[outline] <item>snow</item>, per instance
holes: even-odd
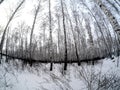
[[[99,61],[93,66],[94,65],[89,65],[85,63],[84,63],[80,66],[79,66],[76,64],[74,64],[68,65],[68,70],[63,72],[62,69],[63,69],[63,65],[61,64],[54,64],[54,68],[53,71],[49,71],[49,64],[41,64],[31,67],[28,65],[23,69],[20,61],[12,61],[9,63],[2,62],[2,64],[0,64],[0,90],[87,90],[87,88],[86,83],[83,77],[81,76],[80,72],[86,73],[87,74],[83,74],[90,79],[91,72],[95,72],[96,76],[100,71],[101,69],[103,75],[106,74],[106,75],[112,72],[113,72],[120,76],[120,70],[118,66],[117,68],[117,63],[118,57],[116,57],[112,60],[107,58]],[[102,70],[101,68],[102,66]]]
[[[115,74],[120,77],[120,61],[119,57],[114,57],[114,59],[112,59],[106,58],[97,62],[96,62],[94,66],[90,64],[84,63],[83,62],[81,66],[79,66],[76,64],[69,64],[67,68],[69,69],[67,71],[63,71],[63,64],[54,64],[53,71],[51,71],[49,70],[50,66],[50,64],[37,64],[32,67],[31,67],[28,65],[27,64],[24,68],[21,61],[17,60],[12,60],[8,62],[10,63],[5,63],[5,58],[3,59],[1,64],[0,65],[0,90],[88,90],[88,82],[89,84],[91,80],[94,81],[90,84],[94,86],[93,87],[97,88],[97,85],[96,76],[98,79],[100,74],[100,76],[104,75]],[[2,14],[0,14],[1,20],[0,19],[1,26],[5,26],[3,25],[8,21],[5,19],[1,19],[7,17],[6,15],[10,13],[7,11],[6,13],[6,11],[9,7],[4,8],[4,6],[8,6],[4,3],[0,6],[0,12],[4,13]],[[110,8],[112,7],[109,3],[108,5],[106,0],[105,5],[107,6],[117,19],[119,24],[120,24],[120,16],[119,18],[120,13],[117,13],[114,8]],[[32,16],[29,16],[27,15],[31,13],[26,12],[21,16],[28,16],[28,18],[25,17],[23,18],[28,20],[25,20],[30,22],[27,22],[31,25],[30,21],[27,19],[32,18]],[[32,2],[29,2],[28,6],[31,5]],[[120,8],[116,3],[115,5],[119,8]],[[112,3],[114,3],[114,0],[113,1],[111,0]],[[87,6],[91,5],[93,4],[90,4]],[[25,9],[29,9],[31,8],[27,8]],[[14,6],[13,3],[12,5]],[[16,21],[15,23],[17,24]],[[103,1],[105,0],[101,0]],[[96,83],[94,83],[95,81]],[[120,9],[119,10],[120,12]]]

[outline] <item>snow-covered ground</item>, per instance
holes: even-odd
[[[90,87],[91,85],[91,89],[89,90],[96,90],[97,87],[98,89],[98,81],[103,79],[103,76],[107,76],[114,75],[118,77],[119,79],[120,75],[120,66],[117,67],[117,64],[119,59],[118,57],[114,57],[116,58],[112,60],[107,58],[100,61],[95,64],[94,66],[89,64],[89,65],[85,63],[82,63],[81,67],[76,64],[68,65],[68,69],[67,71],[63,71],[63,65],[61,64],[54,64],[54,68],[53,71],[49,71],[49,64],[37,64],[32,67],[31,67],[28,65],[23,68],[22,65],[23,64],[19,61],[10,61],[9,63],[5,63],[4,60],[0,66],[0,90],[88,90],[88,86]],[[99,89],[102,90],[104,89]],[[115,90],[117,90],[116,88]]]
[[[120,90],[120,57],[116,57],[113,59],[112,60],[107,58],[96,62],[94,66],[90,64],[84,63],[83,62],[81,66],[79,66],[76,64],[69,64],[66,71],[63,70],[63,64],[54,64],[53,72],[49,70],[50,66],[50,64],[37,64],[32,67],[28,66],[30,65],[24,66],[23,66],[21,61],[15,60],[10,60],[10,62],[9,63],[5,63],[4,59],[0,65],[0,90]],[[120,9],[119,5],[120,3],[115,3],[115,1],[119,2],[119,0],[109,0],[118,8],[118,12],[111,4],[109,4],[107,0],[102,0],[105,5],[111,12],[116,18],[119,24],[120,24],[120,12],[119,14]],[[9,3],[2,3],[0,9],[1,7],[0,12],[2,12],[0,15],[1,19],[0,22],[1,26],[7,25],[6,24],[7,20],[6,15],[7,17],[6,10],[7,10],[8,14],[12,11],[7,9],[10,8],[8,4],[11,4]],[[31,26],[32,21],[29,19],[33,17],[31,14],[29,15],[28,11],[30,11],[31,3],[34,1],[31,2],[28,0],[29,1],[25,9],[27,12],[21,15],[22,16],[18,18],[18,21],[20,21],[19,18],[24,19],[28,25],[30,24]],[[88,4],[90,4],[90,1],[93,1],[91,0],[85,0],[89,2]],[[13,26],[16,26],[17,23],[14,21],[15,22]],[[4,1],[7,2],[11,0],[9,0]],[[12,0],[13,3],[16,0]],[[4,7],[5,5],[5,9],[3,9]],[[14,6],[13,4],[10,5]],[[91,6],[93,6],[92,3]],[[82,7],[82,10],[84,11]]]

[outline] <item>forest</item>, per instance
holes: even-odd
[[[21,66],[26,68],[28,64],[31,68],[38,64],[44,65],[49,64],[49,70],[54,72],[54,64],[62,65],[62,70],[68,72],[70,65],[77,64],[78,67],[82,67],[85,63],[92,66],[96,65],[103,60],[107,58],[108,59],[113,60],[120,56],[120,0],[0,0],[0,64],[2,64],[4,59],[8,64],[12,61],[17,61],[22,62]],[[116,60],[117,68],[119,65],[119,59]],[[94,90],[90,87],[88,90]],[[120,90],[118,89],[109,89],[112,90]],[[62,89],[65,90],[71,90],[69,89]],[[45,90],[47,89],[39,89],[41,90]],[[7,90],[6,88],[2,90]],[[100,90],[98,89],[95,90]],[[103,90],[105,89],[100,89]]]

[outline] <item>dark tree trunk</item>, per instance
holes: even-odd
[[[67,70],[67,59],[68,61],[67,54],[67,41],[66,32],[65,19],[64,9],[63,4],[63,0],[61,0],[61,5],[62,11],[63,23],[64,34],[64,38],[65,50],[64,59],[65,61],[64,70]]]
[[[36,10],[35,9],[35,14],[32,26],[30,37],[30,48],[29,46],[30,52],[29,51],[30,54],[29,55],[30,59],[29,64],[30,62],[30,66],[32,66],[32,60],[31,62],[32,56],[32,44],[33,34],[36,22],[37,17],[40,7],[40,1],[39,3]]]
[[[49,36],[50,34],[49,40],[50,44],[49,42],[49,52],[50,56],[49,54],[50,58],[50,62],[51,60],[50,67],[50,71],[52,71],[53,64],[52,60],[53,60],[52,56],[53,58],[52,53],[53,55],[53,48],[52,41],[53,43],[52,38],[52,30],[51,23],[52,25],[51,20],[52,20],[51,15],[51,0],[49,0]]]

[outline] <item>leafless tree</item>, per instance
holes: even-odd
[[[57,13],[56,15],[58,27],[57,31],[57,35],[58,41],[57,39],[58,43],[57,41],[58,46],[57,53],[60,54],[61,51],[60,48],[60,39],[61,29],[60,25],[61,27],[60,22],[60,14]],[[62,60],[61,59],[60,55],[58,55],[58,60]]]
[[[120,26],[117,21],[116,19],[112,14],[107,8],[101,1],[102,0],[95,0],[95,1],[97,4],[103,11],[108,18],[113,28],[118,34],[119,37],[119,35],[120,31],[119,33],[120,29]]]
[[[32,58],[32,43],[33,39],[32,41],[33,37],[33,34],[36,22],[37,16],[39,12],[40,8],[40,2],[39,0],[37,8],[35,8],[35,13],[33,22],[30,35],[30,59],[33,59]],[[32,66],[32,61],[30,60],[30,66]]]
[[[3,32],[0,44],[0,50],[2,54],[3,45],[4,43],[7,30],[8,27],[10,23],[14,17],[16,13],[17,13],[19,9],[23,4],[25,1],[26,0],[22,0],[18,5],[10,17],[4,29],[4,32]],[[2,55],[1,54],[1,56],[2,56]]]
[[[86,3],[82,1],[82,4],[89,10],[95,21],[99,29],[99,31],[101,34],[101,38],[103,42],[104,43],[109,56],[111,57],[111,54],[110,49],[107,42],[106,41],[104,34],[101,27],[99,22],[98,21],[96,17],[90,9],[86,4]]]
[[[53,60],[52,54],[53,56],[52,52],[53,54],[53,47],[52,43],[53,45],[52,32],[52,22],[51,9],[51,0],[49,0],[49,58],[51,61],[50,67],[50,71],[52,71],[53,64],[52,60]]]
[[[73,26],[71,18],[68,12],[67,6],[66,9],[67,13],[68,17],[67,15],[68,18],[67,18],[69,21],[70,25],[70,29],[71,29],[74,41],[74,45],[76,56],[78,63],[78,65],[80,65],[80,61],[79,52],[78,46],[79,40],[77,43],[75,31]],[[77,38],[79,38],[79,33],[78,36]]]
[[[112,4],[112,7],[116,10],[119,15],[120,11],[116,6],[115,4],[108,0],[106,0],[111,6]]]
[[[64,61],[65,61],[64,70],[67,70],[67,62],[68,58],[67,53],[67,39],[66,35],[67,37],[66,31],[65,18],[64,9],[64,5],[63,0],[61,0],[61,4],[62,12],[63,26],[64,34],[64,40],[65,48]]]

